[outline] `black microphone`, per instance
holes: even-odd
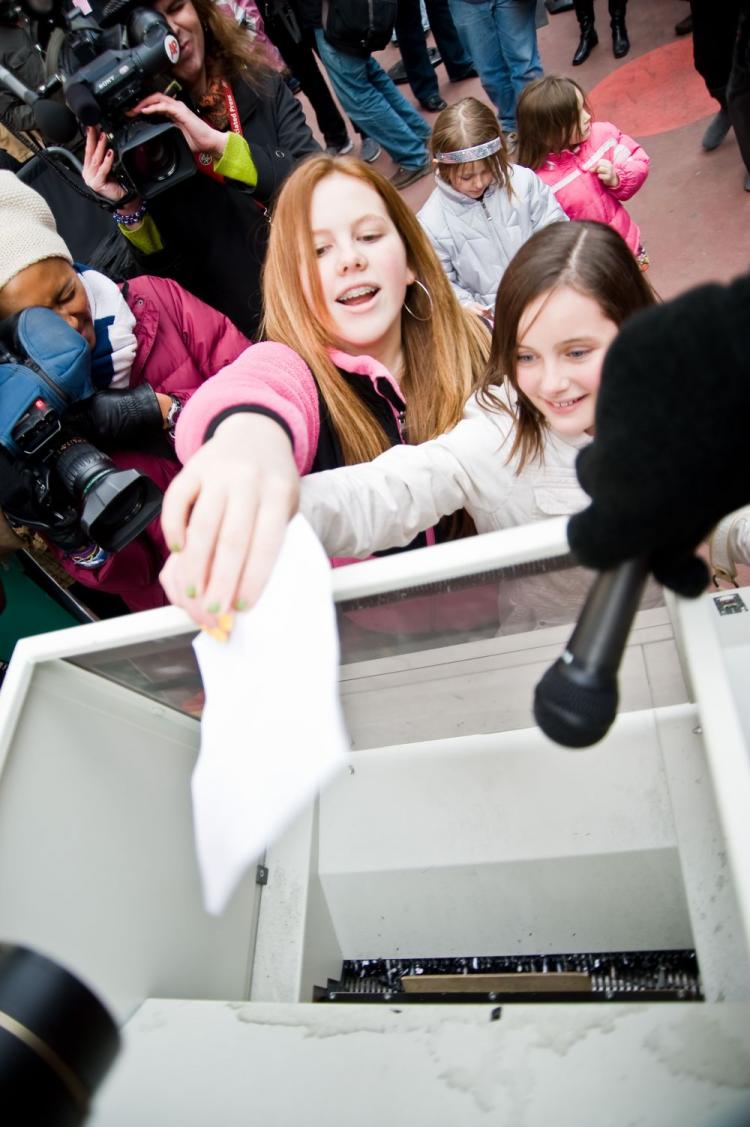
[[[66,145],[75,139],[78,135],[78,124],[75,117],[68,107],[58,102],[40,98],[33,106],[33,112],[35,124],[46,140],[57,145]]]
[[[549,738],[566,747],[579,748],[590,746],[603,738],[614,720],[618,704],[617,673],[624,649],[649,571],[646,559],[636,558],[607,571],[601,572],[592,585],[574,631],[563,654],[546,672],[535,689],[534,714],[537,724]]]
[[[84,124],[88,126],[98,125],[102,119],[102,112],[99,104],[88,86],[82,82],[76,82],[66,87],[65,94],[66,102],[77,118]]]
[[[0,83],[11,93],[17,98],[32,107],[39,97],[38,93],[26,86],[16,78],[16,76],[4,66],[0,65]]]
[[[0,83],[17,98],[32,108],[35,125],[47,140],[57,144],[66,144],[76,137],[78,130],[76,119],[68,108],[60,103],[43,98],[38,92],[24,85],[4,66],[0,65]]]

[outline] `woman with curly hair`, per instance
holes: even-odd
[[[169,277],[228,316],[251,338],[256,336],[261,314],[260,272],[268,239],[268,208],[286,175],[302,157],[319,150],[298,104],[279,75],[268,66],[261,49],[210,0],[156,0],[151,7],[163,14],[179,44],[180,57],[172,72],[182,88],[179,98],[156,92],[143,99],[131,113],[167,118],[180,129],[194,157],[197,173],[147,201],[138,197],[125,201],[126,190],[112,174],[114,155],[106,136],[95,127],[87,130],[84,178],[89,187],[115,205],[114,217],[149,273]]]

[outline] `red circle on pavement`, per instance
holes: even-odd
[[[663,133],[699,120],[717,111],[719,105],[709,94],[702,79],[694,69],[692,51],[692,37],[687,36],[636,58],[614,71],[588,93],[595,119],[614,122],[624,132],[640,137]]]

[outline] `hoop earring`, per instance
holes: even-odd
[[[417,316],[409,306],[405,300],[403,304],[405,309],[412,317],[414,319],[421,322],[427,322],[431,320],[433,313],[433,303],[431,295],[426,286],[420,280],[416,279],[413,284],[420,287],[420,288],[427,297],[429,304],[429,315],[426,317]]]

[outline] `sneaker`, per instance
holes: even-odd
[[[394,174],[390,178],[391,182],[395,188],[400,189],[404,188],[421,178],[429,174],[432,170],[432,162],[428,160],[422,165],[416,168],[404,166],[399,166]]]
[[[382,152],[381,146],[374,140],[370,137],[365,137],[362,142],[360,150],[360,159],[368,163],[372,163],[376,161]]]
[[[353,142],[348,136],[343,143],[338,145],[334,144],[326,145],[325,151],[329,155],[334,156],[341,155],[341,156],[349,154],[353,151]]]
[[[728,111],[722,107],[710,122],[702,138],[702,146],[705,151],[711,151],[717,148],[724,139],[731,127]]]

